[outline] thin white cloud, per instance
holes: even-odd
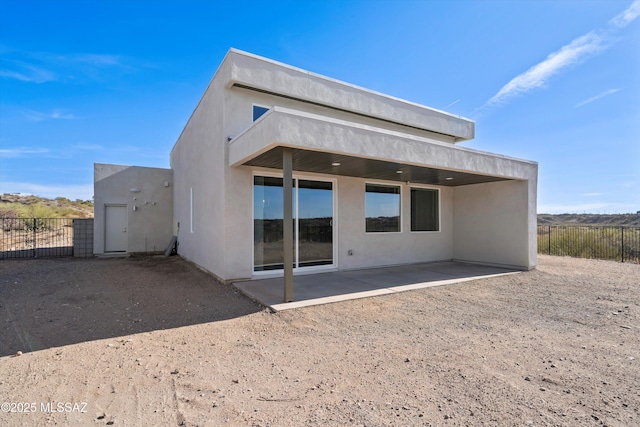
[[[445,109],[450,107],[456,104],[461,101],[461,99],[457,99],[446,106],[444,107]]]
[[[31,110],[26,110],[24,113],[24,117],[28,120],[36,122],[47,120],[69,120],[78,118],[74,114],[63,112],[65,110],[55,109],[49,113],[44,113]]]
[[[620,91],[620,87],[615,89],[610,89],[601,93],[597,95],[580,102],[574,106],[576,107],[574,108],[578,108],[583,106],[587,104],[605,97],[616,93]]]
[[[22,61],[13,61],[8,63],[9,67],[14,69],[0,69],[0,77],[14,79],[26,82],[43,83],[56,80],[57,76],[52,72],[46,69],[29,64]]]
[[[501,105],[515,97],[522,95],[545,86],[550,78],[584,61],[588,58],[605,50],[614,42],[612,33],[625,27],[640,15],[640,0],[635,0],[626,10],[609,21],[607,28],[603,30],[595,30],[575,39],[557,51],[552,53],[543,61],[531,67],[523,73],[514,78],[505,85],[492,97],[487,101],[483,107]]]
[[[609,24],[618,28],[623,28],[625,27],[639,16],[640,16],[640,0],[635,0],[627,9],[609,21]]]
[[[24,81],[28,82],[33,81],[30,77],[24,74],[19,73],[19,72],[4,70],[0,70],[0,77],[10,78],[22,81]]]
[[[66,120],[70,119],[74,119],[77,117],[72,114],[68,113],[63,113],[62,111],[58,110],[54,110],[50,115],[51,120],[52,119],[62,119]]]
[[[0,43],[0,55],[3,55],[9,53],[13,51],[14,50],[5,45]]]
[[[29,156],[34,155],[39,155],[49,153],[49,150],[44,148],[39,148],[17,147],[19,148],[5,149],[0,149],[0,158],[16,158]]]
[[[141,147],[140,146],[132,145],[120,145],[115,147],[116,152],[117,151],[130,153],[131,152],[137,152],[141,151]]]
[[[97,66],[122,66],[122,60],[121,56],[116,55],[94,54],[76,54],[72,55],[60,55],[56,57],[58,59],[62,61],[70,62],[74,62],[85,63]]]
[[[605,48],[607,43],[607,38],[601,34],[593,31],[574,40],[570,43],[559,50],[551,54],[543,61],[535,65],[525,72],[517,76],[499,90],[486,104],[490,106],[504,103],[509,100],[517,96],[531,91],[544,86],[548,79],[569,67],[583,61],[590,55],[597,53]]]
[[[97,151],[102,150],[105,148],[103,146],[96,144],[77,144],[72,147],[72,148],[80,150]]]
[[[48,198],[65,197],[71,200],[81,199],[84,200],[91,200],[93,196],[93,184],[69,185],[45,185],[21,182],[0,182],[0,193],[12,193],[31,194]]]
[[[585,193],[584,196],[589,197],[595,197],[602,196],[605,194],[603,193]]]
[[[24,82],[41,83],[53,81],[76,81],[85,79],[96,80],[101,80],[104,76],[114,72],[128,72],[134,68],[126,64],[123,56],[115,55],[90,53],[70,54],[60,54],[45,52],[33,52],[13,50],[5,48],[5,53],[0,60],[0,78],[20,80]]]

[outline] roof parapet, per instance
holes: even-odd
[[[235,85],[311,103],[408,126],[453,137],[456,142],[471,140],[475,135],[475,122],[465,118],[340,81],[272,60],[235,49],[230,49],[220,67],[229,66],[227,87]]]

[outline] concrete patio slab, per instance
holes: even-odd
[[[279,311],[309,306],[389,294],[435,286],[439,286],[504,275],[517,274],[520,270],[457,262],[438,262],[360,270],[320,273],[294,276],[294,302],[285,303],[283,298],[284,292],[284,279],[280,277],[236,282],[232,284],[246,295],[275,311]]]

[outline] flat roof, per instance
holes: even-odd
[[[313,103],[337,109],[445,135],[453,137],[456,142],[473,139],[475,135],[475,122],[469,119],[361,87],[233,48],[227,53],[219,69],[228,68],[228,87],[238,86]]]

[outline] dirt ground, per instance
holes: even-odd
[[[0,266],[0,426],[68,425],[73,426],[267,426],[560,425],[640,425],[640,265],[612,262],[540,256],[538,269],[520,274],[282,312],[273,314],[179,258],[2,260]]]

